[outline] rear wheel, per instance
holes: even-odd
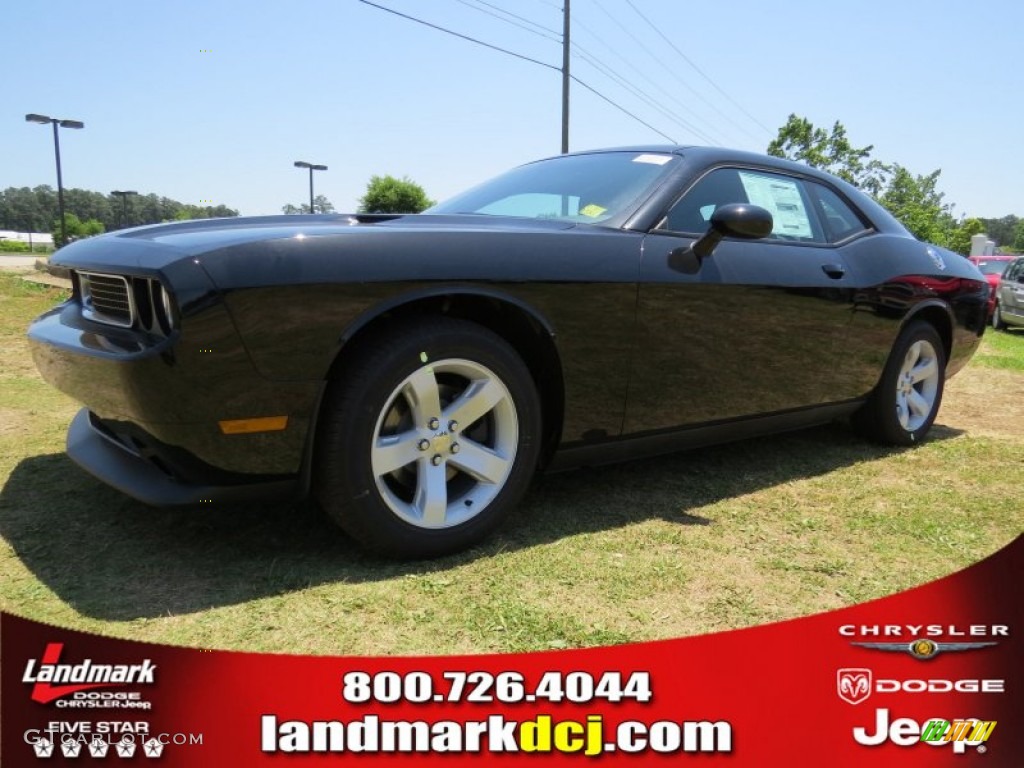
[[[432,557],[468,547],[493,530],[512,510],[529,487],[539,452],[540,404],[530,373],[513,348],[498,335],[471,322],[437,317],[398,326],[379,336],[347,367],[345,375],[330,390],[321,427],[315,470],[315,492],[320,505],[337,524],[368,548],[394,557]]]
[[[856,428],[868,437],[879,442],[897,445],[911,445],[923,439],[933,424],[941,403],[945,377],[945,354],[941,339],[933,326],[923,321],[915,321],[908,325],[897,339],[878,385],[866,403],[854,416],[853,421]]]

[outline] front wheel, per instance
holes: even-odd
[[[1001,315],[1000,303],[997,301],[994,306],[992,318],[992,329],[999,330],[1005,329],[1006,325]]]
[[[540,440],[540,403],[530,372],[512,347],[498,335],[473,323],[446,318],[429,318],[414,324],[401,324],[379,335],[345,366],[346,373],[330,389],[319,435],[315,471],[315,492],[320,505],[337,524],[368,548],[393,557],[412,558],[439,556],[468,547],[488,534],[508,515],[526,492],[537,463]]]
[[[925,437],[933,423],[941,403],[945,377],[945,353],[941,339],[933,326],[923,321],[915,321],[908,325],[897,339],[878,385],[866,403],[853,417],[854,426],[868,437],[879,442],[896,445],[912,445]]]

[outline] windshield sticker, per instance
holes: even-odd
[[[652,154],[642,154],[633,158],[633,162],[644,163],[658,165],[663,165],[667,163],[671,160],[671,156]]]
[[[750,203],[766,209],[772,214],[774,222],[772,234],[794,237],[811,238],[812,232],[809,218],[802,199],[797,182],[779,177],[771,177],[740,171],[739,175]]]
[[[579,210],[580,214],[587,217],[594,218],[599,216],[606,212],[607,209],[595,204],[588,204]]]

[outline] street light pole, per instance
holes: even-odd
[[[124,228],[126,224],[127,212],[127,199],[129,195],[138,195],[137,191],[131,190],[122,191],[120,190],[114,190],[110,194],[121,197],[122,203],[122,208],[121,227]]]
[[[58,189],[58,203],[61,229],[60,246],[65,245],[67,241],[65,212],[59,142],[59,127],[78,129],[84,128],[84,123],[75,120],[52,118],[48,116],[36,114],[27,114],[25,117],[26,121],[44,125],[52,123],[53,129]]]
[[[66,225],[61,166],[59,142],[58,120],[52,120],[54,141],[58,189],[58,198],[59,214],[61,225],[61,247],[67,244]]]
[[[310,214],[314,213],[314,196],[313,173],[315,171],[325,171],[329,169],[326,165],[312,164],[305,161],[295,161],[293,166],[300,168],[305,168],[309,169],[309,184],[310,206]]]
[[[65,119],[52,118],[48,116],[33,113],[25,116],[26,121],[44,125],[52,123],[54,140],[58,189],[58,203],[61,229],[60,234],[61,246],[65,245],[67,241],[62,176],[59,143],[59,134],[58,127],[77,129],[84,129],[84,123],[80,121]]]

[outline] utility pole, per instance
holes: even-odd
[[[563,0],[564,4],[563,13],[563,49],[562,74],[562,112],[561,135],[561,154],[569,153],[569,102],[570,80],[570,0]]]

